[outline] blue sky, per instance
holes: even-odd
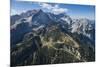
[[[11,0],[11,15],[18,14],[19,14],[28,10],[39,9],[43,9],[43,11],[57,13],[55,14],[64,12],[69,15],[73,18],[87,18],[93,20],[95,19],[95,6],[90,5],[92,6],[88,5],[81,5],[67,4],[59,4],[51,3],[53,4],[48,3],[44,3],[34,2],[24,2],[26,1],[22,2],[22,1]]]

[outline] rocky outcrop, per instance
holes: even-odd
[[[11,63],[12,65],[10,66],[14,66],[25,65],[30,65],[32,63],[34,54],[36,51],[40,50],[40,48],[42,45],[41,41],[39,36],[35,36],[31,33],[28,33],[24,38],[22,42],[16,45],[16,47],[11,49]]]
[[[77,20],[74,22],[71,17],[65,14],[61,14],[57,15],[51,13],[45,12],[41,10],[37,11],[31,10],[33,11],[29,11],[20,15],[22,17],[20,18],[13,19],[16,23],[12,25],[11,26],[11,66],[17,66],[28,65],[50,64],[65,63],[82,62],[91,61],[95,61],[95,26],[94,26],[95,24],[91,21],[87,19],[81,19]],[[92,35],[89,37],[90,33]],[[19,20],[16,20],[17,19]]]

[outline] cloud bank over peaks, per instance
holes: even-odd
[[[67,8],[63,8],[59,7],[59,5],[58,4],[54,5],[56,4],[51,5],[53,4],[43,3],[39,3],[40,7],[43,9],[45,9],[52,13],[57,14],[65,13],[69,11],[68,10]]]

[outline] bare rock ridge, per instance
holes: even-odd
[[[26,12],[19,15],[17,15],[11,16],[11,53],[11,66],[16,66],[31,65],[48,64],[66,63],[80,62],[84,62],[95,61],[95,22],[94,20],[90,20],[85,18],[86,19],[75,19],[73,20],[70,16],[66,14],[62,14],[56,15],[51,13],[45,12],[44,11],[40,9],[41,10],[30,10]]]

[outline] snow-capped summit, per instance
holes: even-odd
[[[75,32],[79,34],[82,34],[90,38],[91,38],[92,35],[95,28],[94,26],[95,26],[94,22],[92,20],[86,19],[78,19],[74,20],[74,21],[71,28],[72,28],[71,32],[74,33]]]

